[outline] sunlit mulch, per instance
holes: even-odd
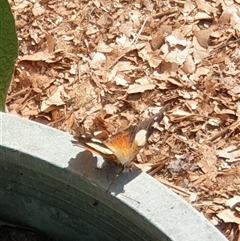
[[[131,1],[92,1],[10,0],[15,17],[19,41],[19,54],[14,79],[10,88],[7,103],[8,111],[64,131],[73,133],[79,125],[83,133],[88,131],[103,130],[114,133],[125,128],[129,125],[157,113],[162,105],[171,102],[173,107],[164,119],[150,139],[150,144],[137,156],[136,165],[166,185],[181,196],[202,213],[232,241],[239,240],[240,210],[240,96],[240,9],[239,0],[185,1],[176,0],[158,1],[143,0]]]

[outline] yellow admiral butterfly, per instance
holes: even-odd
[[[123,131],[116,134],[104,141],[95,138],[88,135],[84,135],[77,137],[77,141],[71,141],[75,144],[88,150],[93,153],[101,155],[107,163],[121,166],[123,171],[131,166],[131,162],[135,157],[143,146],[145,146],[149,137],[153,133],[154,127],[153,128],[154,123],[158,123],[162,120],[164,116],[164,112],[168,110],[171,104],[166,104],[160,111],[160,112],[151,118],[144,120],[141,124],[135,125],[129,127]]]

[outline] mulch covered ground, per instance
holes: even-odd
[[[9,0],[15,17],[19,42],[19,58],[16,64],[16,69],[7,100],[8,112],[75,134],[77,128],[83,133],[103,130],[111,135],[158,112],[161,106],[170,102],[172,107],[149,140],[149,145],[138,154],[134,164],[143,171],[148,173],[167,186],[186,200],[224,233],[230,241],[239,241],[240,219],[240,49],[240,0],[191,0],[187,1],[175,0],[158,1],[158,0],[115,1],[101,0],[80,1],[40,0]]]

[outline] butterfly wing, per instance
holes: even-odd
[[[154,123],[158,123],[162,120],[164,116],[164,112],[168,110],[170,108],[170,104],[166,104],[160,111],[160,112],[153,117],[148,119],[144,121],[138,125],[131,126],[122,132],[118,133],[114,135],[109,139],[105,141],[104,142],[105,146],[107,146],[109,150],[111,150],[115,155],[120,162],[122,166],[124,166],[131,162],[135,157],[143,146],[145,146],[149,137],[153,133],[154,127],[153,128]]]
[[[136,144],[131,142],[131,137],[129,134],[129,129],[126,129],[125,131],[118,133],[115,135],[114,135],[109,139],[105,141],[104,142],[104,143],[108,148],[110,150],[113,152],[119,161],[119,165],[120,164],[123,166],[127,163],[131,162],[139,151],[140,149],[135,145]]]
[[[122,132],[118,133],[114,135],[110,138],[104,141],[97,139],[87,135],[87,136],[83,135],[77,138],[77,141],[71,141],[75,144],[86,149],[91,152],[100,155],[104,158],[107,163],[116,165],[127,166],[135,157],[138,153],[142,147],[146,145],[148,139],[153,132],[154,128],[153,126],[155,122],[159,123],[164,117],[164,112],[168,110],[171,104],[166,104],[160,111],[160,112],[153,117],[148,119],[144,121],[138,125],[131,126]]]
[[[100,155],[102,156],[107,163],[116,165],[120,165],[120,163],[116,156],[114,154],[102,141],[92,137],[88,135],[83,135],[79,137],[78,136],[77,141],[72,141],[72,143],[85,149],[95,154]]]

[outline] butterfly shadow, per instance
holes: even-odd
[[[85,150],[78,153],[76,157],[69,160],[67,169],[83,177],[96,186],[100,187],[104,189],[106,193],[111,193],[115,195],[119,194],[124,192],[124,186],[138,176],[142,172],[134,168],[131,172],[124,172],[120,173],[122,169],[121,167],[114,167],[106,164],[101,156],[93,156],[91,152]]]

